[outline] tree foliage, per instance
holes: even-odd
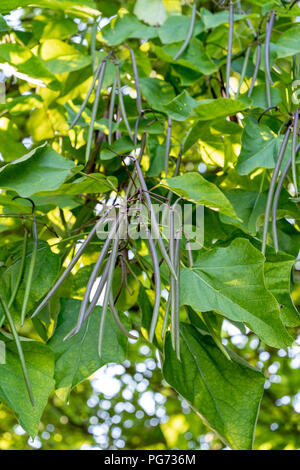
[[[299,144],[297,80],[299,75],[299,9],[296,2],[263,1],[211,2],[155,0],[103,1],[3,1],[0,6],[0,63],[5,79],[5,101],[0,106],[0,229],[1,233],[0,298],[0,399],[13,410],[25,432],[36,437],[46,404],[56,400],[65,413],[72,389],[84,388],[82,382],[108,364],[127,362],[135,335],[160,356],[160,381],[164,379],[195,412],[189,420],[174,406],[183,427],[194,427],[193,433],[205,433],[203,423],[215,432],[214,443],[244,450],[252,449],[259,410],[266,383],[254,350],[271,351],[273,355],[292,348],[300,322],[300,317],[290,293],[295,284],[299,238],[298,156]],[[172,440],[162,422],[151,444],[183,448],[187,440]],[[250,340],[242,351],[228,341],[225,326],[231,324]],[[178,207],[190,215],[188,222],[175,223]],[[82,425],[73,413],[67,410],[75,427]],[[160,384],[172,402],[174,391]],[[128,438],[128,447],[143,445]],[[154,206],[159,206],[161,218],[156,217]],[[135,237],[137,229],[143,236]]]

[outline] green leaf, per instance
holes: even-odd
[[[258,107],[264,110],[269,106],[266,95],[266,86],[267,85],[263,84],[254,87],[251,97],[252,101],[254,107]],[[273,87],[271,87],[270,91],[271,101],[271,103],[270,101],[271,106],[275,106],[282,102],[281,94],[279,88]],[[246,93],[240,96],[242,97],[246,97]]]
[[[229,136],[232,141],[240,142],[241,127],[237,124],[231,121],[227,121],[224,117],[213,121],[206,122],[200,121],[196,121],[188,131],[184,137],[183,142],[183,153],[190,149],[197,141],[207,142],[211,145],[214,140],[214,145],[218,145],[222,144],[222,152],[224,148],[224,136]]]
[[[231,116],[237,113],[246,109],[250,105],[242,101],[225,98],[219,98],[215,99],[207,99],[199,101],[199,105],[193,109],[197,115],[198,119],[203,120],[212,120],[221,117]]]
[[[75,13],[80,16],[87,17],[100,14],[95,8],[95,2],[92,0],[2,0],[0,7],[0,12],[8,13],[15,9],[26,6],[31,5],[52,9],[57,9],[63,11],[65,14],[70,13]]]
[[[11,31],[9,30],[12,29],[8,26],[5,20],[1,14],[0,17],[0,33],[3,32]]]
[[[151,107],[158,110],[164,111],[164,105],[168,104],[175,96],[174,90],[172,86],[168,83],[162,80],[155,78],[149,78],[144,77],[140,79],[140,84],[142,92]]]
[[[103,148],[101,151],[101,160],[110,160],[114,158],[120,159],[120,155],[124,156],[124,155],[128,154],[132,151],[134,147],[132,142],[130,138],[128,137],[121,137],[121,138],[112,143],[112,145],[103,146]]]
[[[188,46],[185,50],[180,56],[178,60],[173,61],[174,56],[176,55],[180,48],[182,44],[170,44],[163,47],[162,50],[164,53],[170,56],[170,58],[166,57],[165,56],[165,60],[171,61],[175,64],[178,64],[184,66],[189,67],[206,75],[210,75],[214,73],[218,70],[217,65],[210,59],[206,53],[202,42],[195,38],[192,38]]]
[[[118,185],[118,180],[113,176],[106,177],[105,175],[98,173],[93,173],[83,177],[75,180],[70,183],[63,184],[55,193],[56,194],[75,195],[82,194],[105,193],[110,191]],[[44,193],[39,193],[39,195],[47,195]]]
[[[57,39],[47,39],[40,45],[38,52],[40,58],[48,70],[53,74],[60,74],[74,71],[82,69],[88,66],[92,61],[92,57],[81,54],[75,47],[68,44],[67,43]]]
[[[27,311],[30,311],[34,306],[48,291],[56,279],[59,272],[60,266],[59,256],[52,252],[47,242],[43,241],[39,241],[37,252],[37,256],[33,274],[32,282]],[[14,303],[15,310],[19,318],[19,313],[23,302],[25,287],[24,281],[27,277],[31,259],[33,246],[29,244],[25,263],[23,281],[21,284]],[[3,273],[3,279],[11,293],[12,292],[19,272],[21,259],[21,250],[14,263],[9,266]]]
[[[52,20],[48,17],[36,17],[32,24],[32,29],[35,36],[39,41],[42,41],[50,39],[65,39],[75,35],[77,31],[78,27],[72,19],[68,18],[56,18]]]
[[[61,307],[55,332],[48,344],[55,355],[55,377],[57,393],[63,400],[67,399],[73,387],[87,378],[104,365],[111,362],[123,362],[126,358],[127,337],[122,333],[116,325],[109,310],[105,321],[102,358],[100,359],[98,355],[98,342],[99,324],[101,312],[101,308],[97,306],[78,334],[65,341],[62,340],[76,325],[81,303],[78,299],[63,299],[61,302]],[[122,315],[122,321],[124,321],[125,315]]]
[[[220,12],[215,13],[211,13],[210,11],[205,8],[201,8],[200,10],[201,20],[203,22],[205,30],[209,29],[213,29],[216,28],[222,24],[227,23],[229,23],[229,18],[228,11],[225,10]],[[241,20],[242,19],[247,18],[247,15],[243,14],[235,14],[234,17],[235,21]]]
[[[165,357],[163,367],[163,375],[166,380],[192,407],[200,416],[206,424],[218,434],[225,444],[235,450],[248,450],[252,449],[257,418],[264,387],[264,376],[258,371],[237,356],[232,350],[226,349],[232,360],[228,360],[215,344],[210,336],[201,334],[199,330],[188,324],[180,324],[180,340],[181,362],[179,362],[172,347],[170,334],[167,335],[165,345]]]
[[[70,173],[70,170],[75,167],[75,162],[64,158],[60,155],[48,145],[43,145],[32,150],[24,156],[0,169],[0,188],[5,189],[11,189],[15,191],[22,197],[28,197],[41,191],[48,191],[58,189]]]
[[[138,38],[149,39],[153,38],[157,36],[156,28],[148,26],[139,21],[134,15],[127,14],[122,17],[118,17],[114,19],[107,25],[101,31],[104,39],[110,46],[115,46],[120,44],[129,38]]]
[[[241,150],[236,167],[237,172],[242,175],[248,174],[252,171],[259,167],[270,168],[274,168],[276,159],[278,155],[279,140],[275,134],[266,126],[257,124],[253,119],[247,119],[246,117],[242,137],[242,145]]]
[[[174,43],[174,38],[177,41],[175,42],[184,41],[187,35],[190,25],[191,18],[187,16],[182,15],[178,16],[170,16],[158,30],[158,34],[160,39],[163,44],[170,44]],[[203,26],[200,21],[196,21],[194,27],[193,32],[193,36],[197,35],[203,31]]]
[[[136,0],[134,11],[135,15],[141,20],[153,26],[158,26],[164,23],[167,18],[167,12],[163,0]]]
[[[300,53],[300,34],[298,25],[290,28],[286,30],[280,35],[279,39],[276,44],[276,52],[277,58],[282,58],[291,56]]]
[[[50,394],[54,387],[54,357],[52,351],[45,345],[36,341],[23,341],[22,346],[35,402],[35,407],[33,408],[29,399],[16,347],[14,341],[9,341],[3,336],[0,337],[6,344],[6,364],[0,364],[0,397],[7,405],[11,407],[18,417],[23,428],[27,432],[33,437],[37,434],[41,417],[48,400]]]
[[[222,222],[232,224],[240,228],[244,231],[254,236],[263,224],[266,204],[267,200],[267,192],[261,193],[247,191],[240,189],[237,189],[225,192],[225,194],[235,210],[239,218],[239,220],[228,217],[224,215],[220,215]],[[277,214],[277,219],[288,217],[293,218],[298,218],[300,214],[297,206],[291,202],[289,193],[283,189],[280,196]]]
[[[210,208],[218,211],[232,217],[236,217],[235,211],[228,200],[216,185],[208,181],[198,173],[194,172],[186,173],[181,176],[171,178],[167,178],[161,181],[161,186],[166,187],[176,194],[190,201],[198,204],[202,204]]]
[[[181,272],[181,305],[189,305],[193,308],[202,312],[214,310],[231,320],[245,323],[267,344],[274,347],[285,347],[291,344],[292,339],[285,329],[280,317],[280,311],[279,306],[272,294],[266,289],[264,279],[264,256],[246,239],[235,239],[228,247],[213,249],[199,256],[192,268],[184,268]]]
[[[293,327],[300,325],[300,315],[294,304],[290,294],[291,274],[292,269],[295,263],[295,258],[287,254],[281,252],[277,253],[273,250],[270,247],[266,254],[266,260],[264,268],[265,280],[267,289],[270,290],[280,305],[280,314],[283,322],[286,326]]]
[[[194,100],[188,93],[185,89],[181,94],[177,96],[167,104],[163,106],[167,114],[175,120],[179,121],[183,121],[187,119],[190,115],[195,107],[198,105],[198,101]]]

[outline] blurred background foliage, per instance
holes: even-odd
[[[178,400],[177,394],[162,380],[160,362],[148,345],[141,340],[129,343],[128,358],[122,365],[111,364],[100,369],[91,379],[77,386],[71,393],[69,403],[65,404],[53,394],[43,416],[38,437],[33,440],[28,438],[10,410],[6,406],[0,405],[0,449],[43,449],[47,450],[94,449],[155,449],[159,450],[178,449],[224,450],[224,445],[202,422],[184,400]],[[223,327],[224,342],[246,359],[265,373],[267,379],[256,431],[255,450],[294,450],[300,448],[300,382],[299,378],[300,358],[300,346],[294,346],[288,350],[276,350],[265,346],[250,332],[242,332],[225,320]],[[300,297],[300,283],[295,289],[294,298]]]

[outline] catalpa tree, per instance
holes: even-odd
[[[1,240],[0,293],[0,399],[15,412],[24,430],[35,437],[47,400],[54,389],[59,397],[67,401],[73,388],[106,364],[125,362],[128,340],[154,344],[160,358],[163,379],[185,399],[205,423],[232,449],[251,449],[265,381],[264,375],[251,363],[226,346],[221,336],[224,318],[268,347],[285,349],[293,345],[300,319],[289,292],[299,248],[299,94],[300,11],[297,2],[259,0],[206,2],[171,0],[92,1],[2,0],[0,7],[0,61],[3,74],[0,131],[1,168],[0,173]]]

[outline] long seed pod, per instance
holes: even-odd
[[[270,43],[273,26],[276,15],[277,14],[273,11],[269,20],[266,25],[265,50],[265,68],[267,77],[272,86],[273,82],[270,71],[270,60],[269,56],[270,50]]]
[[[165,173],[165,177],[169,176],[168,175],[169,163],[169,157],[171,141],[172,125],[172,121],[171,117],[168,117],[167,124],[167,133],[166,140],[165,159],[165,167],[164,165]]]
[[[269,109],[272,109],[271,100],[271,92],[270,83],[267,77],[266,73],[265,72],[265,77],[266,93],[267,105]]]
[[[165,312],[164,317],[163,328],[162,326],[161,336],[162,340],[164,338],[168,322],[169,317],[169,313],[171,304],[171,297],[170,292],[169,290],[168,297]]]
[[[159,262],[156,250],[155,244],[152,237],[149,229],[144,219],[143,215],[142,200],[140,200],[140,219],[145,228],[146,233],[149,245],[149,248],[153,266],[154,279],[155,291],[155,297],[154,306],[150,328],[149,335],[149,340],[151,343],[153,342],[156,328],[159,314],[160,301],[161,297],[161,282],[159,266]]]
[[[128,49],[130,53],[131,60],[132,66],[135,82],[137,96],[136,99],[137,109],[140,114],[142,113],[142,104],[140,87],[139,78],[138,72],[137,65],[134,52],[127,44],[125,44]]]
[[[15,341],[20,360],[23,374],[25,380],[26,386],[31,403],[33,407],[35,407],[35,403],[33,394],[29,378],[26,364],[22,347],[18,334],[15,327],[14,322],[9,309],[3,297],[0,292],[0,300],[2,304],[6,317],[10,326],[11,331]]]
[[[183,149],[183,144],[181,144],[180,147],[178,155],[176,160],[176,164],[173,176],[174,177],[178,176],[180,168],[182,155]],[[171,190],[168,193],[168,194],[167,198],[170,203],[172,196],[172,194],[173,194]]]
[[[159,266],[159,262],[154,242],[149,230],[146,226],[146,230],[149,246],[150,252],[152,260],[155,284],[155,300],[150,329],[149,336],[149,341],[153,343],[154,336],[159,314],[160,301],[161,293],[161,284]]]
[[[229,2],[229,30],[228,43],[227,54],[226,75],[226,98],[229,98],[230,94],[230,82],[231,63],[232,53],[233,42],[234,20],[234,10],[233,1],[231,0]]]
[[[33,233],[34,243],[31,258],[27,277],[26,282],[25,291],[22,308],[21,315],[21,325],[23,326],[25,319],[26,311],[28,303],[30,293],[32,285],[33,275],[36,262],[38,243],[37,226],[35,216],[33,219]]]
[[[82,254],[91,241],[94,237],[96,233],[98,228],[106,217],[111,209],[106,210],[100,219],[95,225],[86,239],[81,245],[74,257],[72,259],[68,266],[52,288],[30,318],[34,318],[37,314],[38,315],[58,289],[62,284],[69,274],[80,258]]]
[[[117,73],[117,79],[118,93],[119,103],[121,111],[122,117],[124,121],[126,127],[130,138],[133,143],[134,141],[134,139],[132,133],[127,116],[127,115],[124,103],[122,90],[121,88],[120,69],[119,64],[117,67],[118,72]]]
[[[102,66],[102,62],[101,62],[98,67],[94,76],[92,83],[86,96],[83,102],[79,111],[73,121],[70,127],[70,129],[74,129],[73,128],[77,123],[81,116],[85,108],[92,93],[96,82],[99,76]]]
[[[109,127],[108,142],[110,146],[112,143],[112,130],[113,118],[115,101],[117,82],[117,78],[115,75],[115,77],[112,88],[110,102],[109,111],[109,115],[108,119],[109,123]]]
[[[265,212],[264,226],[263,233],[262,249],[262,253],[265,254],[267,239],[268,227],[269,219],[272,203],[276,183],[280,168],[285,152],[291,131],[291,126],[289,126],[283,140],[278,157],[276,163],[273,173],[267,200]]]
[[[112,287],[113,274],[115,267],[119,244],[120,228],[119,226],[116,232],[109,263],[109,267],[108,272],[106,286],[103,303],[101,315],[99,328],[98,349],[98,354],[101,359],[101,355],[103,339],[105,320],[109,302],[110,295]],[[120,221],[121,226],[123,219],[121,216]]]
[[[99,256],[97,260],[93,269],[86,288],[84,296],[83,301],[82,301],[77,324],[75,328],[75,334],[78,333],[83,323],[85,314],[88,304],[92,288],[95,282],[103,262],[115,233],[118,228],[119,220],[118,216],[113,225],[103,246]]]
[[[188,32],[185,40],[183,44],[179,50],[174,57],[174,60],[176,60],[180,57],[187,47],[192,37],[195,23],[196,13],[197,4],[197,0],[194,0],[192,11],[191,19]]]
[[[248,93],[248,97],[251,97],[252,93],[257,77],[260,64],[261,54],[261,46],[260,42],[257,46],[256,53],[256,60],[254,72],[251,83]]]
[[[19,270],[16,281],[14,285],[14,288],[9,301],[8,304],[8,308],[10,308],[14,301],[18,291],[20,285],[24,270],[26,256],[27,248],[28,232],[26,228],[25,229],[23,244]]]
[[[94,131],[94,125],[96,118],[101,93],[102,85],[106,67],[106,59],[103,59],[96,90],[94,103],[93,105],[90,125],[88,135],[86,148],[85,159],[86,164],[89,162],[90,158],[92,143]]]
[[[105,286],[106,281],[109,267],[109,261],[108,261],[101,276],[101,278],[96,290],[96,291],[90,304],[84,315],[83,322],[84,323],[89,317],[93,310],[96,306],[99,300],[103,290]],[[63,341],[67,340],[77,333],[77,325],[64,337]]]
[[[171,306],[171,334],[172,346],[175,351],[176,348],[176,323],[175,316],[176,318],[175,305],[175,295],[176,283],[174,277],[170,276],[170,284]],[[174,212],[172,207],[169,214],[169,238],[170,236],[169,245],[170,258],[173,266],[175,266],[175,244],[174,221]]]
[[[240,93],[240,90],[244,80],[246,72],[249,59],[250,51],[251,51],[251,47],[249,46],[246,51],[244,60],[243,64],[240,78],[238,88],[236,95],[236,97],[237,99]]]
[[[114,303],[113,294],[112,290],[110,291],[109,300],[109,306],[116,324],[125,336],[126,336],[130,339],[137,340],[138,338],[127,331],[120,319]]]
[[[138,160],[135,157],[134,161],[137,172],[138,177],[143,191],[146,202],[147,207],[149,211],[151,217],[151,221],[158,243],[161,253],[167,264],[173,276],[176,280],[176,273],[163,243],[160,232],[158,222],[157,223],[155,212],[152,205],[151,200],[145,180]]]
[[[179,361],[181,360],[180,355],[180,238],[176,238],[175,247],[175,257],[174,262],[176,269],[177,278],[175,282],[175,350]]]
[[[298,187],[296,169],[296,148],[297,144],[298,128],[299,113],[299,109],[298,107],[294,115],[293,133],[292,148],[292,167],[293,181],[295,194],[297,197],[298,193]]]
[[[285,167],[283,171],[275,193],[274,198],[272,212],[272,226],[274,245],[276,251],[277,253],[279,248],[278,245],[277,227],[276,218],[279,199],[283,185],[285,179],[290,168],[292,164],[292,159],[293,157],[291,156]],[[296,156],[300,148],[300,142],[295,150],[295,154]]]

